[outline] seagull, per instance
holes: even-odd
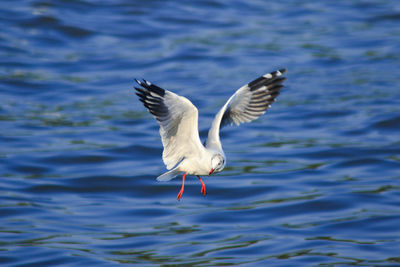
[[[216,115],[209,130],[207,139],[204,146],[200,140],[198,128],[198,110],[188,99],[157,86],[146,80],[141,81],[134,79],[141,88],[135,87],[139,99],[160,124],[160,135],[164,149],[162,155],[163,161],[169,171],[157,177],[157,181],[168,181],[183,173],[181,188],[176,199],[181,200],[184,189],[185,179],[188,174],[197,176],[202,185],[201,194],[206,195],[206,187],[200,176],[221,172],[225,168],[226,158],[221,143],[219,133],[221,128],[227,125],[238,124],[252,121],[264,114],[279,94],[283,87],[282,83],[286,78],[281,76],[286,72],[285,68],[266,74],[239,88],[228,100]]]

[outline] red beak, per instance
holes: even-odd
[[[214,169],[212,168],[209,174],[210,176],[214,171]]]

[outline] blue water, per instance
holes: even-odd
[[[247,266],[400,266],[400,2],[395,0],[283,1],[127,1],[76,0],[72,1],[21,0],[1,2],[0,9],[0,262],[3,266],[47,266],[51,265],[108,266],[117,264],[202,266],[236,265]],[[284,67],[288,68],[286,87],[266,115],[250,124],[224,128],[222,138],[227,160],[225,171],[205,179],[208,195],[203,198],[197,177],[189,177],[181,202],[175,200],[182,179],[160,184],[154,178],[165,171],[161,158],[162,148],[156,122],[138,100],[133,90],[133,78],[143,78],[189,98],[199,109],[200,135],[204,139],[214,115],[236,89],[260,75]]]

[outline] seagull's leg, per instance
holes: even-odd
[[[183,193],[184,189],[185,178],[187,174],[185,173],[182,178],[182,185],[180,190],[177,196],[177,199],[180,201],[181,198]]]
[[[205,197],[206,195],[206,187],[204,183],[200,177],[201,176],[197,176],[200,181],[202,185],[201,192]]]

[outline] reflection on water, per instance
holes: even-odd
[[[29,265],[42,266],[62,264],[96,266],[125,263],[143,266],[160,265],[210,266],[225,265],[262,266],[299,266],[330,265],[391,266],[400,265],[399,212],[400,175],[399,110],[399,7],[396,1],[337,1],[334,6],[327,2],[289,1],[271,3],[235,1],[228,5],[221,1],[186,3],[171,1],[132,2],[121,0],[110,3],[98,1],[49,2],[33,0],[11,2],[0,7],[0,61],[0,217],[0,262],[12,266]],[[162,149],[156,122],[143,108],[133,91],[133,77],[144,78],[189,98],[199,109],[200,135],[204,138],[214,115],[236,89],[261,74],[282,67],[288,67],[286,87],[266,115],[253,123],[224,129],[221,135],[227,158],[227,165],[223,173],[205,178],[208,195],[202,198],[197,178],[189,176],[182,201],[177,202],[175,197],[181,181],[177,179],[167,183],[157,183],[154,178],[165,171],[161,158]]]

